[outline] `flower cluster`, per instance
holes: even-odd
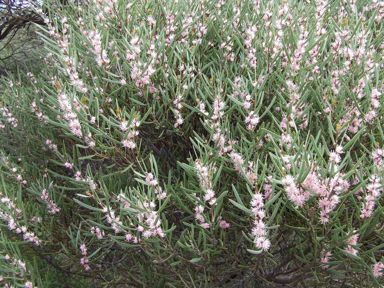
[[[77,117],[77,113],[73,112],[72,107],[71,100],[68,95],[62,93],[58,95],[58,101],[61,109],[64,113],[64,117],[67,121],[72,133],[76,136],[80,138],[83,136],[83,135],[80,122]],[[75,95],[73,95],[73,104],[76,108],[77,111],[80,111],[80,105]]]
[[[252,197],[250,204],[252,208],[252,216],[255,217],[254,223],[254,227],[252,230],[252,234],[255,238],[254,242],[256,247],[260,249],[267,250],[269,250],[271,244],[270,240],[266,238],[266,227],[264,221],[265,216],[266,216],[264,208],[263,210],[264,202],[264,196],[260,193],[255,193]]]
[[[234,164],[235,170],[240,173],[241,176],[242,174],[242,170],[246,177],[252,185],[255,185],[257,179],[257,175],[254,170],[253,165],[254,167],[254,162],[249,161],[247,166],[243,166],[244,162],[244,160],[240,154],[235,152],[236,151],[232,151],[229,155]]]
[[[353,246],[356,246],[358,241],[359,235],[360,234],[356,234],[351,236],[346,241],[348,245],[346,249],[347,252],[355,256],[357,256],[358,250],[354,249]],[[355,230],[354,232],[356,232]]]
[[[95,31],[90,31],[88,34],[88,39],[89,41],[93,47],[91,51],[95,54],[95,58],[98,65],[101,66],[106,65],[111,62],[108,58],[107,51],[104,49],[102,49],[102,38],[98,30],[93,30]]]
[[[384,273],[380,271],[384,268],[384,264],[381,262],[379,262],[373,265],[373,271],[374,277],[376,277],[377,278],[382,276],[383,274]]]
[[[9,109],[0,105],[0,111],[2,111],[2,116],[6,118],[7,122],[10,123],[11,126],[15,128],[18,126],[18,119],[14,117],[12,113],[9,112]],[[0,123],[0,128],[4,129],[5,127],[5,126],[1,121]]]
[[[154,209],[156,205],[153,201],[151,202],[145,200],[137,203],[138,207],[144,210],[146,212],[140,212],[138,209],[136,216],[139,224],[136,229],[142,233],[142,237],[147,238],[158,235],[161,237],[166,237],[161,227],[160,228],[161,222],[157,213]]]
[[[199,179],[200,187],[204,190],[205,194],[203,198],[205,200],[204,201],[208,202],[210,206],[211,206],[215,205],[216,201],[215,195],[215,191],[213,191],[213,186],[212,179],[213,175],[216,171],[216,168],[215,168],[211,166],[203,166],[202,160],[198,159],[195,162],[195,167],[197,170],[197,174]]]
[[[87,249],[85,244],[83,242],[80,246],[81,253],[83,256],[80,260],[80,264],[83,265],[83,266],[87,271],[90,270],[90,266],[88,265],[89,261],[86,256],[87,254]]]
[[[216,168],[211,165],[209,166],[204,166],[201,159],[196,159],[195,163],[195,167],[197,171],[197,175],[199,180],[199,184],[205,193],[204,198],[203,196],[204,201],[208,202],[210,206],[214,206],[216,203],[215,192],[213,188],[212,178],[214,173],[216,172]],[[196,207],[194,208],[195,212],[195,219],[199,222],[201,226],[207,229],[210,227],[210,223],[206,223],[206,219],[203,215],[205,208],[204,206],[200,204],[196,200]],[[197,197],[199,200],[201,199]],[[214,219],[211,220],[214,221]]]
[[[124,133],[128,131],[129,130],[126,137],[125,136],[125,140],[122,141],[124,147],[131,149],[135,149],[136,147],[136,138],[139,134],[138,128],[140,125],[140,121],[137,120],[137,116],[136,115],[130,124],[129,127],[127,127],[128,123],[128,121],[122,121],[120,125],[120,128]]]
[[[9,230],[14,230],[14,232],[18,234],[23,233],[23,239],[30,242],[34,243],[36,246],[40,246],[41,242],[39,238],[35,236],[34,232],[29,232],[27,227],[19,225],[19,220],[21,221],[23,214],[22,210],[18,208],[12,200],[7,197],[2,197],[1,202],[5,205],[7,209],[0,209],[0,219],[8,222],[8,226]]]
[[[157,198],[160,199],[165,199],[167,196],[166,191],[164,191],[157,181],[152,173],[147,173],[145,181],[151,186],[153,186],[155,189],[155,193]]]
[[[94,228],[96,227],[92,227],[91,230],[91,234],[96,234],[97,238],[99,239],[103,239],[103,238],[105,235],[104,231],[103,231],[98,227]]]
[[[178,95],[174,101],[173,100],[174,108],[175,118],[177,119],[175,124],[174,125],[175,129],[176,128],[182,124],[183,124],[184,120],[181,114],[180,109],[182,109],[183,105],[181,104],[182,96],[183,95]]]
[[[324,249],[322,249],[321,254],[321,263],[328,263],[330,259],[330,258],[332,255],[333,254],[329,251],[325,252],[327,251]],[[324,269],[328,268],[330,266],[328,265],[324,265],[323,268]]]
[[[58,208],[56,204],[50,199],[48,194],[46,190],[47,189],[43,189],[42,193],[41,194],[41,199],[45,201],[47,206],[49,210],[48,212],[52,214],[56,214],[56,213],[60,212],[61,208]]]
[[[377,176],[379,175],[372,175],[369,179],[369,183],[366,188],[367,191],[362,203],[361,208],[362,206],[360,217],[362,218],[371,217],[374,211],[375,205],[375,199],[377,199],[381,194],[383,190],[380,177]]]

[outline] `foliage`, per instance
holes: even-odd
[[[384,144],[382,99],[383,81],[383,2],[373,1],[189,1],[140,1],[104,0],[79,5],[68,2],[65,9],[46,7],[50,12],[48,28],[41,27],[46,50],[45,67],[2,81],[1,185],[2,250],[0,261],[2,280],[7,286],[70,287],[81,284],[105,287],[261,287],[293,285],[333,287],[370,287],[382,285],[383,227],[382,205]]]
[[[40,24],[40,25],[44,24],[43,18],[45,15],[36,14],[36,8],[31,1],[7,0],[5,1],[1,1],[0,6],[0,75],[5,75],[8,73],[14,73],[17,71],[17,67],[21,68],[29,62],[34,60],[34,49],[42,48],[43,44],[42,40],[35,32],[35,28],[32,23]]]

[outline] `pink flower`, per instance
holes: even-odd
[[[209,229],[210,225],[207,223],[203,223],[201,224],[200,224],[203,228],[208,229]]]
[[[152,86],[151,85],[148,89],[150,93],[154,93],[157,89],[154,87]]]
[[[85,255],[87,254],[87,250],[85,244],[84,243],[80,245],[80,250],[82,251],[82,255],[86,256]]]
[[[381,277],[383,273],[383,272],[380,271],[384,268],[384,264],[380,262],[373,265],[373,273],[375,278]]]
[[[134,149],[136,146],[136,144],[132,141],[127,139],[123,141],[123,147],[126,147],[130,149]]]
[[[225,229],[230,227],[230,224],[223,220],[223,221],[220,222],[220,227],[224,229]]]
[[[264,237],[258,237],[256,240],[255,245],[257,248],[262,249],[266,251],[269,250],[269,249],[271,245],[270,241]]]
[[[18,263],[21,268],[25,271],[27,271],[26,266],[27,265],[20,260],[18,260]]]
[[[352,246],[348,246],[346,250],[347,252],[353,255],[357,256],[358,251],[353,248]]]
[[[132,241],[133,236],[130,234],[126,234],[126,240],[128,243],[131,239]]]
[[[147,230],[143,232],[143,236],[144,238],[148,238],[152,236],[152,232],[148,230]]]
[[[64,165],[65,165],[66,168],[71,169],[73,168],[73,164],[72,164],[67,161]]]

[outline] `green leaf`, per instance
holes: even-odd
[[[247,213],[249,215],[253,214],[252,213],[252,211],[244,206],[240,204],[239,204],[231,199],[228,200],[233,204],[233,205]]]
[[[198,262],[202,259],[200,258],[194,258],[188,262],[194,263]]]
[[[248,252],[252,254],[258,255],[262,253],[264,251],[262,250],[255,250],[247,249]]]
[[[102,209],[93,207],[82,202],[76,199],[73,199],[75,202],[84,207],[90,210],[98,212],[102,212]]]

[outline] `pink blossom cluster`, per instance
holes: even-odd
[[[45,143],[47,145],[49,149],[54,151],[57,150],[57,145],[52,142],[54,141],[47,139]],[[43,146],[42,150],[46,151],[46,148],[44,147]]]
[[[104,231],[103,231],[98,227],[92,227],[90,232],[92,233],[90,234],[94,234],[96,235],[98,239],[103,239],[103,238],[105,235]]]
[[[288,149],[292,148],[291,147],[292,139],[291,135],[283,130],[283,132],[281,136],[282,142],[285,143],[286,143]],[[284,126],[286,122],[286,118],[284,118],[282,122],[281,126]]]
[[[38,108],[36,104],[36,102],[34,99],[31,104],[31,108],[32,112],[34,112],[38,118],[39,120],[40,121],[45,122],[43,123],[48,124],[48,121],[45,119],[48,119],[48,116],[44,115],[43,112],[41,112]],[[43,100],[43,98],[40,99]]]
[[[219,226],[221,227],[219,228],[226,229],[230,227],[230,226],[231,225],[224,220],[223,221],[221,216],[219,216],[218,219],[220,222]]]
[[[119,226],[123,226],[123,224],[119,216],[116,216],[116,212],[111,208],[106,206],[105,205],[102,211],[102,212],[106,214],[106,220],[110,225],[111,223],[111,228],[116,232],[114,233],[118,233],[121,231],[121,227]]]
[[[54,214],[59,213],[61,209],[57,207],[55,203],[50,199],[46,189],[43,189],[42,192],[41,199],[45,201],[47,206],[49,210],[48,211],[49,213]]]
[[[259,116],[254,112],[256,111],[251,110],[251,103],[254,102],[254,101],[251,96],[252,95],[246,95],[245,98],[245,100],[243,104],[245,109],[247,109],[248,113],[248,115],[245,120],[245,122],[247,125],[247,129],[251,131],[254,130],[254,129],[259,122],[260,121]]]
[[[358,251],[351,246],[352,244],[353,246],[357,245],[358,240],[359,236],[359,234],[355,234],[348,238],[346,242],[347,242],[348,246],[347,245],[346,251],[351,254],[357,256]],[[354,232],[356,232],[355,230]]]
[[[365,118],[368,122],[372,122],[373,119],[376,118],[377,114],[377,108],[380,107],[380,100],[381,92],[378,91],[376,88],[372,90],[371,97],[371,108],[367,114],[366,113]]]
[[[310,191],[319,197],[318,204],[320,210],[320,219],[321,223],[329,223],[329,213],[335,209],[336,205],[340,202],[339,195],[340,193],[348,191],[350,185],[347,180],[343,179],[344,175],[343,173],[337,173],[331,178],[322,179],[321,175],[316,173],[314,168],[307,176],[303,182],[297,185],[292,175],[288,175],[282,179],[285,186],[285,190],[289,200],[295,203],[298,207],[302,207],[311,196]],[[338,146],[335,150],[341,153],[342,146]]]
[[[349,188],[348,182],[344,181],[340,175],[338,175],[332,179],[327,179],[324,181],[314,172],[310,172],[305,179],[301,185],[305,190],[304,194],[307,200],[310,196],[309,189],[318,195],[319,198],[318,203],[319,208],[321,209],[320,214],[320,220],[323,224],[329,222],[329,213],[334,210],[336,206],[340,201],[338,194],[342,191],[344,191]],[[332,195],[332,191],[336,191],[336,194]]]
[[[18,171],[19,170],[15,167],[12,167],[9,162],[8,159],[8,157],[3,157],[2,160],[3,162],[12,174],[11,176],[18,182],[24,185],[28,184],[27,183],[27,181],[23,179],[21,175],[17,173]],[[20,172],[23,173],[24,173],[24,169],[21,169]]]
[[[345,153],[341,150],[343,150],[343,147],[339,145],[337,147],[336,145],[335,151],[330,151],[329,160],[332,162],[337,164],[341,162],[341,154]]]
[[[131,242],[135,244],[139,243],[140,239],[139,239],[135,236],[134,236],[130,233],[126,232],[125,237],[127,242]]]
[[[82,264],[86,271],[90,270],[90,266],[88,265],[89,261],[86,256],[87,254],[87,249],[84,243],[80,245],[80,249],[82,253],[83,257],[80,260],[81,266]]]
[[[196,201],[196,207],[194,208],[195,212],[195,218],[200,224],[203,228],[207,229],[211,226],[210,225],[209,223],[206,223],[206,221],[203,215],[205,208],[204,206],[198,204],[198,201]]]
[[[212,179],[213,175],[216,171],[216,169],[213,165],[208,166],[204,166],[201,160],[197,159],[195,162],[195,167],[197,171],[197,175],[199,180],[199,184],[201,188],[205,191],[204,201],[209,201],[209,204],[212,206],[216,204],[215,192],[213,189]],[[207,229],[211,226],[206,221],[203,215],[205,208],[203,205],[199,204],[199,202],[195,200],[196,207],[194,208],[195,212],[195,218],[200,224],[203,228]],[[200,200],[199,196],[196,198]]]
[[[87,179],[83,178],[82,177],[81,173],[82,172],[78,171],[77,172],[76,171],[74,175],[76,180],[76,181],[80,181],[87,182],[89,183],[90,187],[92,187],[93,190],[97,189],[97,183],[95,183],[93,179],[91,177],[87,177]]]
[[[244,160],[240,154],[235,152],[236,151],[232,151],[229,155],[234,164],[234,167],[236,171],[240,173],[240,175],[243,175],[242,172],[243,171],[246,177],[250,182],[253,185],[255,185],[257,179],[257,175],[254,171],[253,167],[254,163],[250,161],[249,161],[247,166],[244,165]]]
[[[255,115],[255,111],[250,111],[248,116],[246,117],[245,122],[247,125],[247,129],[251,131],[254,130],[254,129],[259,122],[260,122],[259,117],[256,113]]]
[[[290,127],[295,127],[295,119],[300,119],[300,122],[301,121],[305,120],[299,125],[300,129],[304,129],[308,126],[308,122],[306,119],[307,116],[302,114],[304,110],[307,106],[304,102],[300,101],[302,97],[302,95],[297,91],[299,90],[297,86],[291,80],[287,80],[286,83],[288,87],[288,89],[287,93],[289,93],[290,102],[286,104],[288,109],[291,105],[291,113],[288,118],[289,122],[288,122]],[[285,129],[284,127],[282,127],[285,131],[287,128],[285,125]]]
[[[373,159],[374,163],[377,167],[379,171],[383,171],[384,169],[384,149],[379,149],[379,148],[373,151],[372,152],[371,158]]]
[[[81,80],[77,71],[80,67],[79,63],[76,63],[74,58],[73,58],[66,56],[64,57],[64,61],[66,64],[66,71],[71,81],[71,84],[76,87],[78,91],[84,93],[85,95],[88,91],[88,89],[85,85],[82,79]]]
[[[374,277],[379,278],[377,277],[381,277],[383,274],[382,269],[384,269],[384,264],[381,262],[379,262],[373,265],[373,271]]]
[[[329,251],[325,252],[327,251],[324,249],[322,249],[321,254],[321,263],[328,263],[330,259],[330,258],[332,255],[333,254]],[[323,268],[324,269],[328,268],[330,266],[328,265],[324,265]]]
[[[295,180],[293,176],[289,175],[286,175],[282,180],[284,184],[286,193],[287,193],[288,199],[294,203],[299,207],[300,207],[304,206],[305,202],[309,199],[310,195],[309,191],[302,189],[298,188],[301,187],[295,183]]]
[[[144,48],[143,41],[138,35],[133,35],[130,41],[130,46],[126,53],[126,59],[130,65],[131,69],[130,75],[136,86],[141,90],[140,95],[143,95],[143,87],[149,86],[150,90],[152,93],[156,90],[153,86],[153,84],[150,78],[156,70],[153,65],[153,62],[159,63],[161,58],[160,54],[156,60],[157,51],[155,46],[152,43],[146,53],[151,56],[149,57],[150,63],[143,62],[139,59],[139,55]],[[126,79],[123,77],[124,81]]]
[[[225,133],[221,133],[223,132],[221,126],[221,119],[224,113],[225,103],[226,102],[222,101],[221,95],[217,94],[215,99],[212,106],[213,106],[213,114],[211,117],[212,122],[211,123],[212,127],[215,131],[213,134],[212,140],[215,142],[220,149],[220,155],[222,155],[226,152],[230,152],[228,151],[231,150],[231,145],[232,144],[228,143],[230,147],[226,146],[226,133],[228,131],[224,131]]]
[[[145,181],[151,186],[153,186],[155,190],[156,197],[159,199],[165,199],[167,196],[166,191],[163,191],[162,187],[159,185],[158,181],[157,181],[152,173],[147,173]]]
[[[73,164],[68,161],[67,160],[64,164],[64,166],[68,169],[72,169],[74,165],[75,164]]]
[[[195,162],[195,168],[196,168],[200,186],[205,192],[203,199],[207,202],[212,206],[216,204],[215,191],[213,190],[213,186],[212,179],[213,175],[216,171],[216,168],[212,165],[208,166],[204,166],[201,160],[197,159]]]
[[[174,125],[175,128],[183,124],[184,120],[181,114],[180,109],[182,109],[183,105],[181,104],[182,96],[180,93],[173,102],[174,106],[174,108],[175,118],[177,119],[175,124]]]
[[[130,127],[127,127],[128,123],[128,121],[122,121],[120,125],[120,129],[124,132],[129,131],[125,139],[125,140],[122,141],[123,145],[123,147],[125,147],[129,149],[135,149],[136,147],[136,138],[139,134],[138,128],[140,125],[140,121],[138,121],[137,117],[134,117],[132,121],[129,126]]]
[[[142,202],[138,201],[137,206],[145,210],[145,212],[140,212],[138,209],[136,215],[137,219],[140,224],[136,229],[142,233],[142,237],[147,238],[158,235],[163,238],[165,235],[161,227],[161,221],[160,217],[154,209],[157,205],[153,202],[154,201],[150,202],[146,200]]]
[[[77,114],[72,110],[72,106],[70,98],[65,94],[62,93],[58,95],[58,99],[61,110],[64,112],[64,117],[67,121],[72,133],[76,136],[80,138],[83,136],[81,126],[79,121],[77,118]],[[74,97],[73,103],[76,107],[79,112],[80,108],[79,103],[75,96]]]
[[[8,254],[6,254],[4,258],[10,264],[14,266],[18,268],[17,269],[23,270],[25,272],[30,273],[30,271],[26,268],[26,264],[19,259],[13,258],[12,262],[7,260],[10,260],[11,258],[12,257]],[[14,288],[12,287],[14,286],[8,286],[6,283],[4,287]],[[24,273],[18,273],[21,275],[18,277],[23,277]],[[25,282],[28,283],[32,283],[30,282]],[[1,276],[0,278],[3,279]]]
[[[0,107],[0,111],[2,111],[2,116],[6,118],[6,119],[11,126],[15,128],[18,126],[18,119],[12,116],[14,115],[8,111],[10,110],[5,107],[1,106]],[[5,126],[1,121],[0,124],[0,128],[5,128]]]
[[[165,236],[161,227],[160,228],[161,222],[157,213],[158,212],[153,209],[156,208],[156,204],[152,200],[151,202],[146,199],[143,201],[138,201],[137,206],[142,209],[136,209],[135,217],[138,219],[139,224],[136,228],[137,231],[141,232],[143,238],[147,238],[158,235],[161,237]],[[123,224],[119,217],[111,207],[103,206],[99,203],[103,207],[102,212],[106,214],[106,219],[109,224],[111,224],[112,229],[117,233],[121,232]],[[165,192],[163,192],[158,182],[154,177],[152,173],[147,173],[146,181],[149,185],[154,187],[158,198],[165,199],[167,196]],[[131,206],[127,200],[126,196],[121,193],[116,199],[124,204],[124,209],[130,208]],[[138,243],[141,240],[134,236],[130,233],[126,231],[125,234],[127,243],[128,242]],[[104,236],[103,231],[98,238]],[[129,220],[131,226],[134,227],[134,224]],[[93,230],[97,234],[97,228]]]
[[[123,205],[124,203],[124,209],[126,209],[130,207],[131,206],[129,202],[125,199],[125,195],[122,193],[121,193],[117,196],[117,200],[121,202]]]
[[[381,178],[376,175],[372,175],[369,179],[369,183],[366,188],[367,191],[365,197],[363,198],[363,202],[361,205],[362,208],[360,217],[362,218],[366,218],[371,217],[374,211],[375,207],[375,203],[374,201],[380,196],[383,189],[381,183]]]
[[[224,49],[223,56],[226,59],[230,62],[233,62],[235,58],[235,53],[231,50],[233,50],[233,46],[234,44],[230,36],[227,36],[226,40],[224,40],[220,46],[221,49]],[[231,52],[233,53],[230,53]]]
[[[282,153],[281,158],[282,159],[285,166],[285,167],[288,171],[291,170],[292,166],[290,163],[292,156],[287,155],[283,155]]]
[[[252,44],[256,35],[257,27],[255,26],[251,26],[246,30],[246,34],[244,35],[243,33],[243,37],[246,36],[245,39],[244,43],[248,53],[248,57],[249,65],[253,68],[251,69],[256,69],[257,65],[256,50],[253,46],[252,48]]]
[[[102,38],[98,30],[96,29],[97,30],[89,31],[88,34],[88,39],[93,47],[91,51],[95,54],[96,58],[96,61],[99,66],[104,66],[110,63],[110,59],[108,57],[107,51],[104,49],[102,49]],[[108,68],[110,67],[105,67]]]
[[[298,41],[296,50],[294,52],[294,57],[291,58],[291,69],[297,73],[301,66],[301,62],[304,62],[302,58],[302,57],[306,51],[308,32],[309,31],[305,31],[305,27],[304,25],[300,25],[301,31],[302,31],[299,37],[299,41]],[[315,69],[312,70],[312,72],[317,72],[318,66],[315,66]]]
[[[265,193],[265,197],[267,200],[269,196],[272,191],[272,176],[267,176],[264,180],[265,183],[264,188]]]
[[[27,228],[26,226],[22,226],[18,223],[17,218],[20,218],[22,215],[22,210],[16,207],[12,200],[11,200],[7,197],[2,197],[1,202],[6,205],[8,212],[4,209],[0,210],[0,219],[1,219],[8,222],[8,227],[10,230],[14,230],[17,234],[23,233],[23,239],[32,242],[39,247],[41,242],[37,236],[35,236],[33,232],[28,232]],[[13,211],[13,213],[10,212]]]
[[[121,220],[120,221],[120,217],[115,215],[116,214],[114,210],[110,207],[106,206],[104,206],[100,203],[98,203],[102,208],[102,212],[106,214],[106,220],[111,226],[115,233],[117,233],[121,232],[121,228],[118,226],[123,226],[123,224]],[[125,232],[126,240],[128,242],[132,240],[135,244],[139,242],[139,239],[138,239],[128,232]],[[104,237],[104,231],[103,231],[98,234],[95,235],[100,239],[99,237]],[[123,199],[124,195],[120,194],[118,200],[120,201]],[[93,230],[97,234],[97,228]],[[91,233],[93,234],[92,231],[93,226],[91,229]],[[130,226],[133,226],[132,222]]]
[[[197,159],[195,162],[195,168],[197,169],[197,173],[200,187],[204,190],[205,194],[203,198],[204,201],[209,203],[212,208],[216,203],[215,192],[213,189],[212,178],[214,174],[217,170],[212,164],[208,166],[204,166],[201,160]],[[196,207],[194,208],[195,212],[195,218],[200,224],[203,228],[207,229],[212,225],[206,221],[206,219],[203,214],[205,207],[195,200]],[[219,223],[220,228],[225,229],[230,227],[230,224],[223,220],[221,216],[216,219],[221,222]],[[201,199],[194,194],[195,197],[199,200]],[[212,222],[216,221],[212,217]]]
[[[227,153],[232,152],[232,145],[236,143],[236,141],[232,141],[230,140],[226,141],[229,135],[227,135],[227,128],[222,132],[221,124],[220,120],[224,113],[223,109],[225,108],[225,102],[220,100],[222,99],[219,93],[215,99],[213,103],[213,115],[207,119],[205,119],[205,123],[214,131],[212,139],[217,145],[220,150],[219,156],[223,156]],[[210,115],[205,109],[205,105],[202,101],[198,100],[198,108],[200,112],[206,116]],[[223,88],[219,91],[223,92]]]
[[[252,234],[255,238],[254,242],[256,247],[260,249],[267,250],[269,250],[271,244],[270,240],[266,238],[267,231],[266,230],[266,226],[264,222],[264,219],[266,215],[264,209],[263,210],[264,202],[264,196],[260,193],[255,193],[252,197],[252,199],[250,203],[251,206],[252,216],[255,217],[254,223],[254,227],[252,230]]]

